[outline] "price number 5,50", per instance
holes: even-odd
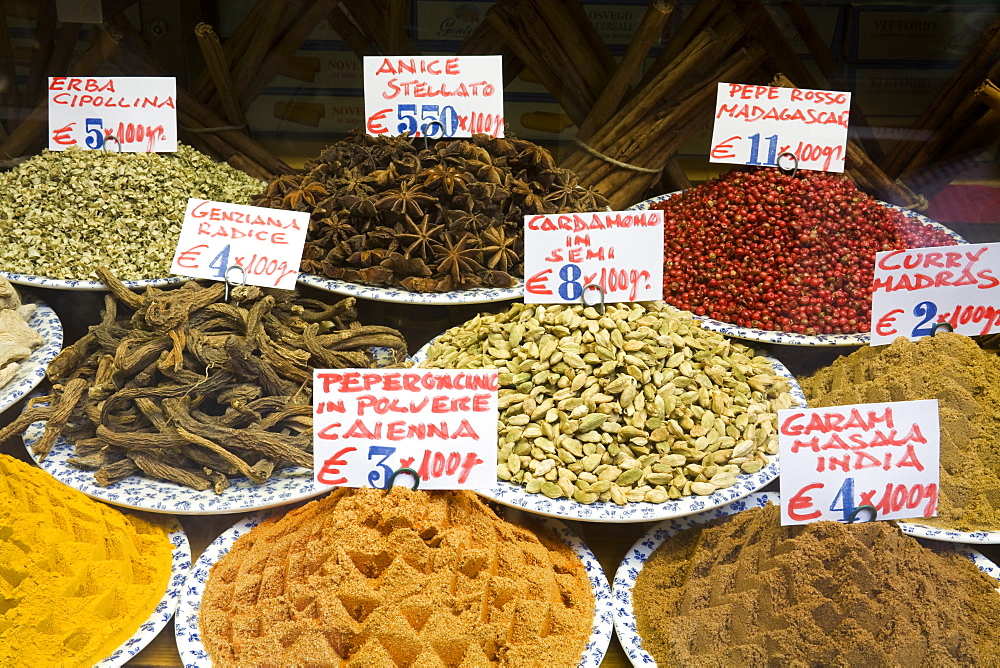
[[[452,137],[460,128],[459,117],[455,109],[449,105],[443,106],[426,104],[420,106],[419,121],[417,115],[417,105],[411,104],[400,104],[397,109],[398,120],[402,121],[398,125],[398,132],[407,133],[411,136],[423,136],[431,138],[437,136]]]

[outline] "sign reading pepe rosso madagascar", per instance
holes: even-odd
[[[504,135],[502,56],[461,56],[445,57],[433,56],[399,57],[367,56],[363,58],[366,130],[367,134],[392,136],[407,134],[412,137],[469,137],[476,133],[484,133],[499,137]]]

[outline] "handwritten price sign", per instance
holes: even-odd
[[[176,83],[174,77],[50,77],[48,86],[49,150],[61,151],[73,146],[90,149],[126,152],[172,152],[177,150],[176,97]]]
[[[492,486],[496,482],[497,408],[498,374],[497,370],[431,370],[366,369],[362,370],[314,370],[314,469],[317,482],[326,485],[385,488],[392,474],[400,468],[410,468],[417,471],[422,489],[474,489]],[[402,483],[409,485],[412,481],[407,476]]]
[[[780,159],[783,153],[793,153],[801,169],[840,172],[844,170],[851,93],[751,85],[719,83],[717,97],[710,162],[763,166],[779,166],[790,169],[796,162],[787,157]]]
[[[244,272],[234,271],[227,276],[232,282],[291,290],[295,287],[309,220],[308,213],[231,204],[191,198],[188,203],[171,270],[173,274],[219,280],[225,280],[231,266],[240,266]]]
[[[501,56],[413,57],[365,56],[363,60],[366,128],[368,134],[393,136],[406,133],[415,137],[468,137],[475,133],[485,133],[497,137],[504,137],[503,80]]]
[[[578,303],[585,286],[595,284],[601,286],[607,302],[628,302],[662,299],[662,284],[663,212],[658,210],[643,211],[603,212],[525,216],[525,303]]]
[[[782,525],[802,524],[819,520],[850,521],[859,505],[875,506],[877,519],[897,519],[932,516],[936,514],[939,478],[939,425],[937,400],[865,404],[809,409],[787,409],[779,411],[779,445],[781,464]],[[858,511],[860,522],[871,518]]]
[[[872,300],[871,346],[891,343],[896,337],[903,336],[912,340],[933,334],[937,324],[947,323],[953,331],[968,335],[982,335],[1000,331],[1000,244],[972,244],[947,247],[881,252],[876,254]]]

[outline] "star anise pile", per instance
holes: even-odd
[[[476,135],[470,139],[438,140],[425,149],[423,139],[373,137],[357,131],[307,162],[302,173],[277,177],[255,201],[254,205],[310,212],[311,220],[301,266],[303,272],[359,283],[399,287],[416,292],[438,292],[479,287],[510,287],[523,273],[523,215],[603,210],[608,204],[600,194],[578,186],[575,174],[557,167],[547,149],[525,140]]]

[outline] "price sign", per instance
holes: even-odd
[[[602,212],[525,216],[525,303],[579,303],[585,286],[595,284],[601,287],[606,302],[629,302],[662,299],[663,245],[663,212],[659,210]]]
[[[181,232],[170,272],[181,275],[225,281],[230,268],[237,265],[243,272],[234,271],[227,276],[232,282],[291,290],[295,287],[309,220],[309,213],[248,206],[190,198],[188,202]]]
[[[173,152],[177,150],[176,96],[176,83],[174,77],[50,77],[48,86],[49,150],[61,151],[73,146],[89,149],[125,152]]]
[[[877,519],[897,519],[932,516],[936,514],[939,478],[939,425],[937,400],[864,404],[810,409],[779,409],[779,445],[781,468],[782,525],[802,524],[819,520],[851,521],[856,514],[859,522],[870,519],[871,512],[858,506],[874,506]]]
[[[475,133],[485,133],[497,137],[504,137],[503,78],[501,56],[434,56],[400,57],[365,56],[363,60],[366,130],[368,134],[393,136],[407,133],[411,136],[431,138],[468,137]]]
[[[988,334],[1000,331],[1000,244],[993,243],[882,252],[876,254],[872,300],[871,345],[891,343],[896,337],[903,336],[912,340],[933,334],[940,323],[946,323],[953,331],[971,336]]]
[[[763,166],[779,166],[790,169],[796,162],[789,157],[779,158],[784,153],[794,154],[799,169],[840,172],[844,170],[851,93],[844,92],[723,83],[719,83],[710,156],[710,162]]]
[[[316,482],[325,485],[384,488],[395,471],[405,467],[416,471],[421,489],[480,489],[496,484],[496,471],[498,370],[387,369],[363,370],[315,370],[313,382],[314,468]],[[412,484],[408,475],[401,484]]]

